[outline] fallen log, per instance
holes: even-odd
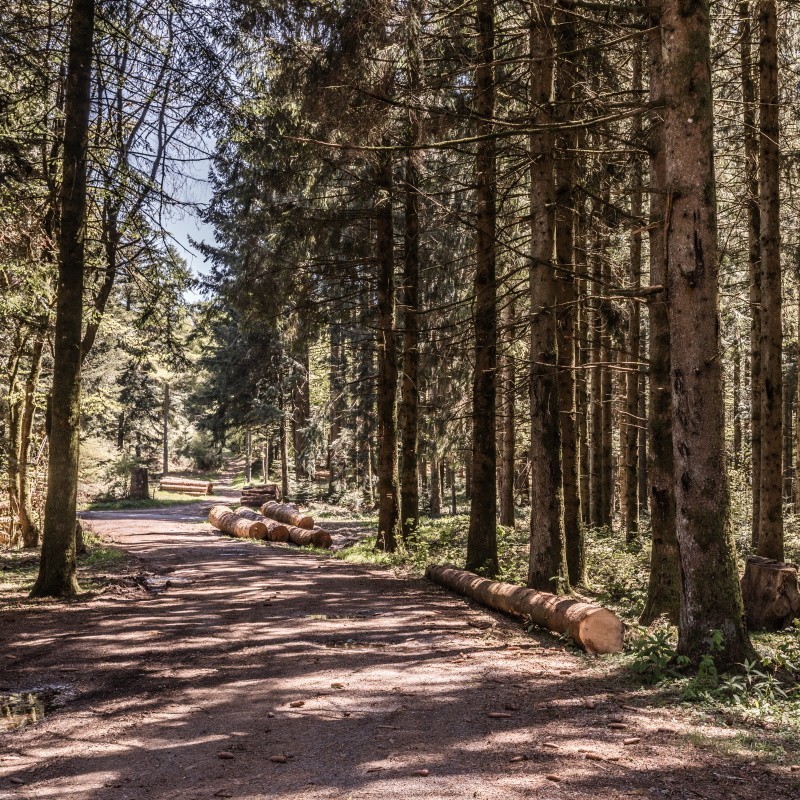
[[[162,490],[170,491],[197,490],[205,494],[213,494],[213,482],[181,478],[162,477],[159,485]]]
[[[527,620],[552,631],[569,635],[575,643],[590,653],[620,653],[623,648],[624,627],[622,621],[614,614],[605,608],[571,598],[558,596],[511,584],[489,580],[467,571],[448,565],[429,565],[426,570],[426,577],[436,583],[471,598],[488,607]]]
[[[208,520],[217,529],[227,534],[240,538],[265,539],[268,534],[267,526],[262,522],[249,520],[235,514],[229,507],[222,505],[215,505],[210,509]]]
[[[261,506],[260,510],[263,515],[295,527],[303,528],[311,530],[315,527],[313,517],[304,515],[294,508],[287,504],[281,504],[275,501],[270,501]]]
[[[318,527],[310,529],[302,528],[295,526],[288,526],[288,540],[293,543],[299,546],[312,546],[324,549],[329,549],[332,545],[332,536],[326,531]]]
[[[758,556],[750,556],[747,560],[741,586],[748,627],[752,630],[779,630],[784,628],[800,615],[800,591],[798,587],[798,566]]]
[[[288,526],[276,521],[263,516],[249,508],[243,506],[236,509],[235,514],[245,519],[263,523],[267,529],[267,539],[271,541],[281,542],[285,542],[289,540],[289,531]]]

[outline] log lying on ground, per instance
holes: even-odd
[[[751,630],[779,630],[784,628],[800,615],[800,591],[798,587],[798,566],[758,556],[750,556],[747,560],[744,575],[741,582],[742,592],[748,626]]]
[[[609,610],[592,604],[514,585],[485,579],[473,573],[448,565],[429,565],[426,570],[426,577],[434,582],[475,600],[493,609],[527,620],[552,631],[569,635],[574,642],[590,653],[617,653],[623,650],[624,627],[622,621]]]
[[[170,491],[178,493],[195,494],[213,494],[213,483],[207,481],[195,480],[175,477],[163,476],[160,482],[159,488],[165,491]]]
[[[240,538],[265,539],[268,534],[268,529],[264,522],[248,520],[235,514],[229,507],[222,505],[214,505],[209,512],[209,523],[222,532]]]
[[[286,504],[281,504],[275,501],[271,501],[264,504],[260,510],[263,515],[289,525],[310,530],[314,528],[314,521],[312,517],[300,513],[296,508]]]
[[[288,531],[289,541],[299,546],[312,546],[324,549],[329,549],[332,545],[332,538],[330,534],[323,529],[316,527],[310,529],[302,528],[295,526],[289,526]]]
[[[281,523],[266,517],[256,512],[249,508],[243,506],[236,509],[235,514],[238,516],[248,520],[261,522],[267,527],[267,539],[271,541],[281,542],[285,542],[289,540],[289,527]]]

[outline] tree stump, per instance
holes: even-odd
[[[149,476],[147,467],[131,467],[130,486],[128,495],[130,499],[145,500],[149,498]]]
[[[780,562],[759,556],[749,556],[741,584],[748,626],[752,630],[779,630],[790,624],[793,619],[800,617],[800,591],[798,587],[798,565]]]

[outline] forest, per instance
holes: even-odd
[[[796,797],[800,775],[800,190],[800,6],[792,0],[206,0],[7,0],[0,9],[0,572],[0,735],[23,762],[0,758],[0,797],[142,797],[495,797],[499,779],[511,797],[768,797]],[[137,740],[153,752],[152,770],[124,754]],[[104,714],[90,734],[69,714]],[[140,740],[128,728],[136,712],[149,720]],[[346,733],[358,718],[376,734]],[[332,751],[346,734],[345,767]],[[68,742],[84,730],[89,754]]]

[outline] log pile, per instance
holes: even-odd
[[[278,488],[276,484],[257,484],[243,487],[241,494],[241,505],[253,508],[258,508],[269,502],[278,500]]]
[[[747,560],[744,575],[741,582],[742,592],[748,626],[751,630],[780,630],[787,626],[796,618],[800,617],[800,591],[798,587],[798,567],[793,564],[781,562],[758,556],[750,556]]]
[[[329,549],[332,545],[332,538],[330,534],[322,528],[314,527],[310,529],[293,526],[288,526],[288,535],[289,541],[299,546],[312,546],[324,549]]]
[[[262,522],[267,528],[267,539],[271,541],[281,542],[285,542],[289,540],[289,528],[285,525],[262,515],[245,506],[236,509],[235,514],[247,520]]]
[[[222,505],[215,505],[210,509],[208,520],[211,525],[224,533],[240,538],[266,539],[268,535],[268,526],[262,521],[246,519],[236,514],[229,507]]]
[[[161,490],[175,493],[195,495],[209,495],[213,493],[213,482],[165,476],[161,480],[159,486]]]
[[[302,514],[293,504],[282,504],[275,501],[269,501],[261,506],[260,510],[263,515],[289,525],[310,530],[314,528],[314,522],[312,517]]]
[[[589,653],[601,654],[621,652],[623,648],[624,628],[622,621],[609,610],[592,604],[514,585],[485,579],[473,573],[447,565],[429,565],[426,571],[426,577],[436,583],[473,599],[488,607],[526,620],[555,632],[569,635],[573,641]]]

